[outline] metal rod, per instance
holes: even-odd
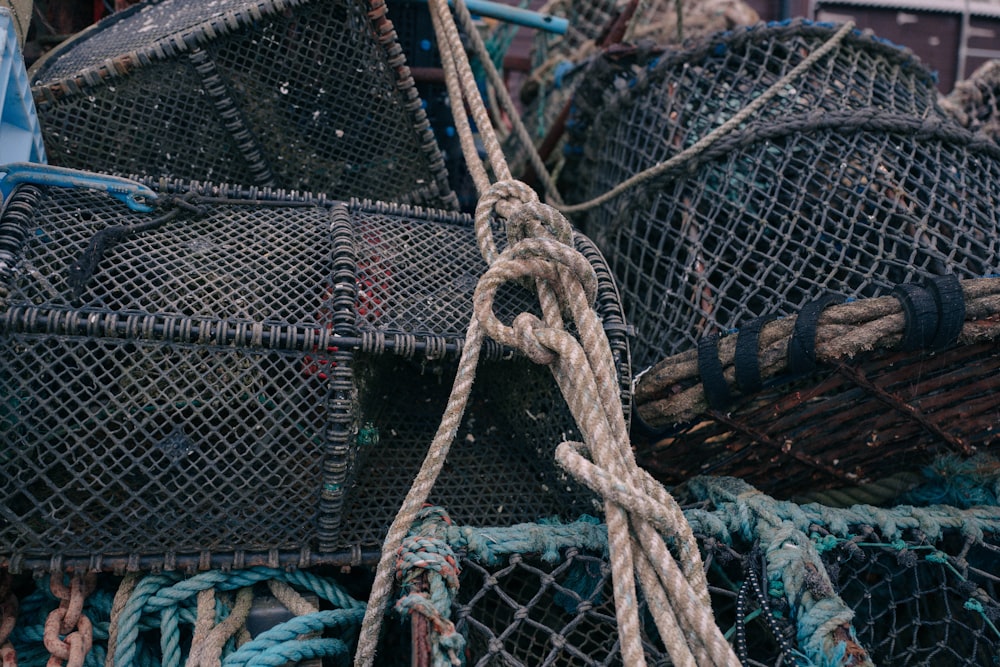
[[[500,20],[504,22],[557,34],[565,34],[568,28],[568,20],[565,18],[515,7],[488,0],[466,0],[465,4],[471,13]],[[453,6],[453,0],[449,0],[449,4]]]

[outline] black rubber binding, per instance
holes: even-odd
[[[718,410],[725,410],[731,402],[731,394],[723,373],[723,368],[718,355],[718,344],[719,336],[716,332],[702,337],[698,343],[698,365],[702,384],[707,403],[712,408]]]
[[[793,374],[802,374],[812,372],[816,366],[815,342],[817,323],[820,315],[827,307],[845,302],[845,297],[834,294],[827,294],[806,304],[801,308],[795,323],[793,333],[788,345],[787,361],[789,371]]]

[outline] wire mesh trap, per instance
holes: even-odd
[[[469,219],[458,214],[376,204],[341,204],[308,195],[160,182],[160,214],[133,213],[103,192],[22,186],[11,199],[0,222],[4,296],[0,330],[0,461],[11,477],[0,498],[0,554],[23,559],[78,555],[153,555],[278,549],[322,551],[378,547],[440,420],[471,311],[471,294],[484,267]],[[547,372],[494,343],[483,349],[483,366],[453,456],[437,487],[441,499],[463,509],[459,519],[479,525],[514,522],[589,511],[591,498],[556,469],[550,452],[575,426]],[[628,400],[628,364],[621,315],[609,272],[593,246],[580,235],[576,243],[602,276],[599,305],[620,365],[623,399]],[[532,302],[525,289],[510,287],[498,296],[497,315],[508,320]]]
[[[945,507],[882,509],[860,506],[847,510],[779,502],[732,478],[699,478],[692,481],[692,505],[685,511],[703,554],[716,621],[745,665],[950,665],[989,664],[1000,643],[995,621],[1000,610],[1000,582],[994,569],[1000,554],[1000,517],[995,506],[968,510]],[[600,549],[601,526],[575,526],[576,543],[554,554],[505,554],[501,531],[489,532],[495,554],[461,552],[462,583],[453,607],[455,625],[467,640],[467,665],[621,665],[607,554]],[[648,664],[672,664],[653,628],[646,627],[643,643]],[[549,545],[571,540],[568,527],[549,527]]]
[[[660,361],[640,377],[635,390],[635,414],[654,429],[634,430],[638,458],[665,483],[680,483],[696,474],[737,475],[766,492],[785,498],[807,497],[829,504],[890,503],[922,479],[918,471],[944,452],[966,459],[995,450],[1000,424],[1000,278],[961,281],[951,276],[920,285],[905,285],[889,296],[842,304],[838,297],[812,303],[794,317],[768,322],[752,321],[726,337],[707,336],[696,348]],[[812,364],[802,360],[802,350],[812,350]]]
[[[448,184],[448,176],[384,3],[370,4],[367,0],[267,2],[236,0],[209,3],[187,0],[159,0],[116,13],[54,50],[32,68],[33,92],[51,163],[79,169],[322,192],[344,200],[353,197],[454,208],[458,203]]]
[[[954,272],[969,279],[997,271],[996,206],[1000,156],[996,144],[953,123],[938,109],[930,75],[910,54],[856,30],[796,80],[784,83],[782,77],[834,35],[836,26],[796,22],[723,33],[693,49],[664,54],[633,79],[577,107],[595,109],[594,117],[580,116],[573,125],[578,151],[567,164],[565,184],[578,187],[566,197],[574,202],[596,196],[654,164],[678,156],[769,89],[777,94],[741,125],[702,150],[689,152],[668,170],[589,212],[580,223],[609,259],[622,290],[627,315],[638,331],[632,358],[640,369],[689,347],[708,331],[724,331],[753,316],[791,313],[828,289],[850,296],[870,296],[922,274]]]

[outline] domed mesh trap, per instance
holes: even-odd
[[[103,192],[21,186],[7,204],[0,226],[3,295],[0,337],[0,457],[9,480],[1,491],[0,554],[22,562],[59,556],[143,557],[144,568],[191,553],[243,563],[243,553],[273,550],[307,554],[377,548],[417,470],[442,414],[470,313],[472,291],[484,268],[469,219],[455,214],[376,204],[342,204],[311,196],[161,182],[158,212],[133,213]],[[554,467],[552,448],[576,430],[549,372],[492,343],[486,346],[468,413],[432,499],[455,508],[456,520],[473,525],[506,524],[595,511],[591,498]],[[576,243],[602,277],[599,304],[621,371],[623,398],[628,398],[628,362],[616,293],[602,259],[584,236]],[[525,289],[510,287],[498,296],[497,314],[507,322],[534,301]]]
[[[643,183],[576,220],[606,254],[622,289],[626,313],[639,332],[633,346],[633,360],[640,369],[692,346],[704,333],[731,328],[756,316],[792,313],[827,290],[850,296],[871,296],[922,274],[954,273],[973,278],[998,270],[997,209],[1000,155],[995,144],[948,121],[936,105],[931,76],[909,53],[855,31],[737,128],[652,181]],[[834,34],[835,26],[797,22],[723,33],[691,50],[664,54],[634,78],[626,73],[620,87],[578,92],[574,148],[565,172],[570,201],[594,197],[652,165],[675,156],[734,116]]]
[[[32,69],[33,91],[44,138],[53,164],[80,169],[323,192],[342,199],[357,197],[452,208],[457,206],[443,162],[384,3],[361,0],[266,2],[235,0],[208,3],[192,0],[159,0],[114,14],[51,52]]]

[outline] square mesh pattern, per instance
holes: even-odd
[[[426,357],[414,360],[390,356],[357,355],[354,378],[362,419],[378,432],[378,443],[361,449],[368,462],[354,480],[345,508],[345,528],[334,545],[378,546],[420,466],[437,429],[454,378],[458,348],[472,313],[472,297],[479,275],[486,271],[469,217],[455,214],[416,215],[404,207],[360,204],[352,207],[350,225],[356,240],[357,294],[348,329],[379,342],[366,350],[389,345],[397,356],[424,340],[438,347],[425,350]],[[560,441],[581,438],[549,371],[497,348],[485,349],[464,420],[430,500],[447,508],[456,520],[468,525],[509,525],[548,516],[570,517],[598,511],[591,496],[554,464],[553,451]],[[607,324],[623,323],[609,272],[587,238],[577,235],[577,249],[589,256],[600,277],[601,304],[597,305]],[[533,293],[515,284],[500,289],[493,309],[507,323],[524,310],[540,315]],[[628,367],[628,355],[622,334],[608,330],[619,369]],[[501,251],[506,243],[499,227],[494,231]],[[623,384],[623,400],[628,403],[628,385]],[[330,312],[338,312],[337,304],[331,301]]]
[[[547,369],[534,366],[525,360],[483,362],[480,366],[470,402],[446,463],[428,501],[449,508],[454,521],[463,525],[511,525],[549,517],[572,518],[601,511],[594,498],[554,463],[554,448],[565,439],[581,438]],[[336,545],[339,549],[355,544],[377,548],[418,472],[438,426],[455,374],[455,364],[397,359],[390,357],[363,358],[355,370],[361,408],[367,426],[378,432],[378,441],[361,449],[365,460],[346,501],[344,527]]]
[[[13,482],[0,489],[0,553],[32,557],[293,550],[332,551],[379,545],[437,429],[460,355],[477,277],[485,269],[468,216],[385,204],[346,204],[263,191],[171,182],[159,184],[158,212],[135,214],[104,193],[25,186],[16,191],[0,221],[0,460]],[[475,393],[435,497],[470,524],[503,524],[596,511],[590,497],[556,468],[551,452],[562,439],[579,438],[550,373],[494,343],[485,345]],[[593,263],[600,277],[598,310],[610,328],[626,404],[630,385],[623,321],[609,271],[590,242],[580,235],[576,245]],[[500,293],[495,311],[507,321],[532,305],[532,295],[518,285]],[[69,269],[89,256],[95,268],[75,291]],[[93,254],[97,238],[103,238],[103,253]]]
[[[308,540],[315,531],[325,422],[318,389],[303,382],[301,355],[136,341],[85,339],[54,336],[4,335],[0,347],[0,462],[7,473],[0,524],[0,552],[37,552],[57,547],[66,553],[232,550],[236,548],[291,548]]]
[[[670,171],[589,212],[583,227],[605,252],[622,289],[626,312],[639,332],[632,354],[640,368],[687,349],[711,330],[728,330],[758,315],[788,315],[827,290],[853,297],[873,296],[919,274],[955,273],[962,277],[978,277],[998,270],[997,211],[1000,153],[995,144],[965,132],[937,109],[928,74],[905,53],[856,33],[742,126]],[[676,155],[733,116],[833,33],[831,28],[807,23],[728,33],[692,51],[665,55],[622,88],[581,92],[575,142],[580,151],[565,183],[582,183],[569,198],[580,200],[601,194],[642,170]],[[615,79],[602,71],[603,83]]]
[[[901,134],[845,133],[834,129],[758,140],[743,151],[724,154],[692,173],[641,193],[597,231],[607,236],[605,249],[622,288],[630,317],[643,336],[635,351],[637,364],[647,365],[688,348],[710,330],[727,330],[760,314],[791,314],[827,290],[853,297],[872,297],[921,275],[951,273],[971,279],[1000,269],[1000,243],[993,232],[999,225],[993,184],[1000,182],[1000,155],[971,153],[965,148],[938,141],[919,144]],[[624,142],[615,153],[622,162],[634,159]]]
[[[545,564],[530,556],[513,555],[501,566],[488,568],[468,559],[462,561],[461,587],[453,616],[458,631],[465,635],[470,665],[485,666],[622,665],[612,590],[611,566],[604,557],[569,549],[563,561],[554,566]],[[666,665],[666,654],[656,637],[654,628],[652,637],[645,635],[643,643],[647,662],[654,665]]]
[[[458,204],[448,185],[445,167],[384,5],[374,8],[365,0],[274,2],[162,0],[113,15],[46,56],[33,70],[34,94],[45,142],[52,145],[51,163],[89,170],[275,187],[327,193],[339,198],[363,197],[452,208]]]

